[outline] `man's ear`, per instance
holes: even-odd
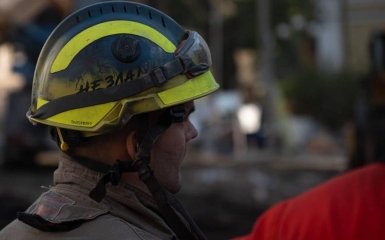
[[[128,132],[126,136],[126,151],[131,159],[135,160],[136,155],[138,152],[138,147],[144,134],[148,128],[148,124],[149,118],[148,114],[141,114],[133,117],[126,126]]]
[[[135,135],[135,132],[131,132],[126,135],[126,151],[130,159],[134,160],[137,152],[137,143]]]

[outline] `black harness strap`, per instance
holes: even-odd
[[[42,231],[49,232],[60,232],[69,231],[75,229],[88,220],[77,220],[59,223],[53,223],[46,220],[40,216],[35,214],[30,214],[22,212],[18,212],[17,215],[18,220],[19,220],[24,223]]]
[[[122,173],[125,172],[135,172],[136,170],[135,165],[134,167],[133,162],[122,162],[118,160],[117,163],[112,166],[106,165],[103,167],[99,166],[102,168],[109,167],[107,171],[102,171],[100,172],[105,172],[105,174],[99,181],[95,187],[89,194],[90,197],[94,200],[98,202],[99,202],[105,197],[106,193],[106,186],[110,181],[112,185],[117,186],[121,178]],[[92,169],[96,170],[95,168]]]

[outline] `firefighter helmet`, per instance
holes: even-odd
[[[75,12],[60,23],[47,40],[39,57],[33,81],[31,106],[27,116],[31,122],[82,132],[83,136],[100,134],[125,124],[134,115],[165,108],[202,97],[214,91],[219,87],[210,71],[211,57],[207,44],[197,32],[185,30],[171,18],[156,9],[138,3],[118,1],[98,3]]]

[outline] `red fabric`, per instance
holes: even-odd
[[[330,240],[372,240],[385,239],[385,164],[376,163],[344,174],[337,177],[296,197],[280,203],[265,212],[257,221],[251,233],[246,236],[237,238],[233,240]]]

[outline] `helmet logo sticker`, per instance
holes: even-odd
[[[91,126],[93,123],[89,121],[74,120],[72,118],[71,123],[72,124],[76,125]]]
[[[139,41],[129,36],[119,36],[112,44],[111,49],[113,54],[116,59],[124,63],[128,63],[132,62],[136,60],[140,54],[140,48]]]

